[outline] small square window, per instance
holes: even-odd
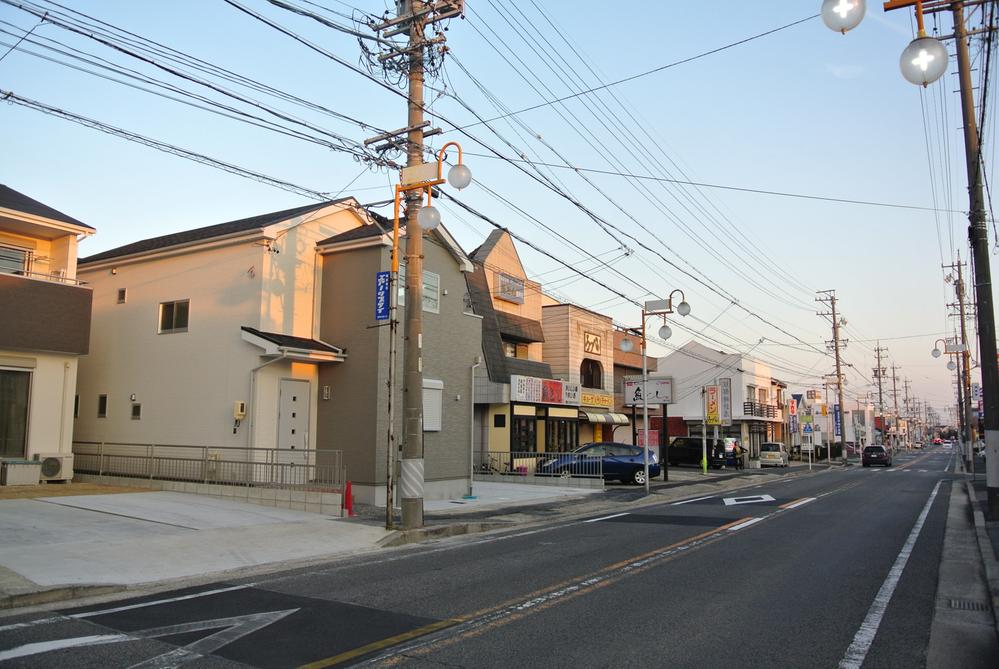
[[[134,420],[141,420],[141,403],[132,403],[131,410],[131,418]]]
[[[493,427],[498,428],[506,428],[506,415],[502,414],[496,414],[494,417]]]
[[[188,330],[189,310],[189,300],[181,300],[179,301],[160,303],[159,326],[159,333],[165,333],[185,332]]]
[[[98,414],[97,414],[99,418],[106,418],[108,410],[108,394],[100,394],[98,398]]]
[[[124,304],[126,301],[127,291],[124,287],[117,290],[117,304]]]

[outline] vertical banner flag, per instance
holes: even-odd
[[[720,390],[719,386],[713,385],[705,387],[705,409],[706,423],[709,425],[721,425],[720,406]]]
[[[842,419],[840,405],[838,404],[834,404],[834,435],[838,437],[842,436]]]
[[[382,271],[376,273],[375,319],[375,321],[384,321],[390,318],[390,271]]]
[[[720,413],[721,423],[724,427],[732,425],[732,378],[719,378],[720,398]]]

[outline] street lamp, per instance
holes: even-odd
[[[643,433],[643,459],[645,492],[647,496],[650,490],[649,473],[649,448],[648,381],[646,322],[648,316],[657,315],[662,316],[664,325],[657,332],[662,339],[669,339],[673,332],[666,322],[666,315],[676,313],[682,316],[688,315],[691,309],[682,290],[676,289],[670,293],[668,300],[651,300],[644,303],[642,311],[642,321],[640,332],[633,329],[627,330],[640,335],[641,340],[642,362]],[[664,476],[664,480],[668,480],[668,457],[660,453]],[[621,350],[627,353],[633,349],[633,343],[629,338],[621,341]],[[668,431],[666,421],[666,404],[662,404],[664,408],[663,424],[662,428],[665,432],[666,446],[668,451]],[[678,292],[680,296],[681,302],[674,308],[673,303],[673,298]]]
[[[866,12],[866,0],[824,0],[821,7],[821,17],[824,24],[832,30],[843,34],[859,25]]]
[[[948,64],[948,54],[945,46],[937,39],[926,36],[924,31],[920,30],[920,36],[913,40],[903,51],[900,57],[900,69],[904,78],[911,83],[925,87],[939,79],[946,71]]]
[[[395,410],[394,400],[397,348],[397,327],[399,255],[400,198],[403,193],[419,191],[426,196],[426,205],[417,210],[415,230],[407,230],[407,235],[422,235],[422,230],[434,230],[440,225],[441,217],[439,210],[432,206],[432,188],[447,182],[459,190],[468,186],[472,179],[470,169],[463,164],[463,157],[461,145],[452,141],[444,144],[436,156],[436,171],[432,162],[403,168],[400,183],[394,187],[394,216],[389,287],[389,316],[390,338],[388,383],[388,409],[386,479],[386,529],[393,529],[392,493],[395,446],[394,420]],[[445,152],[451,146],[457,147],[458,163],[449,169],[447,181],[442,177]],[[422,254],[417,252],[406,270],[422,282]],[[413,453],[404,453],[402,476],[403,480],[413,476],[419,478],[423,469],[422,464],[417,468],[405,466],[405,456],[413,457]],[[407,504],[403,504],[403,523],[407,528],[422,526],[422,507],[417,518],[407,518]],[[414,371],[422,375],[420,355],[413,355],[406,358],[406,372]],[[405,441],[405,449],[414,448],[417,458],[422,460],[422,440],[414,439],[415,445]],[[407,322],[420,316],[419,300],[415,305],[411,304],[406,314]],[[417,489],[422,489],[424,483],[419,479]]]

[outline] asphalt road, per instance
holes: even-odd
[[[951,452],[933,451],[897,456],[893,468],[834,467],[709,497],[492,534],[444,540],[243,582],[235,581],[88,608],[0,620],[0,667],[293,667],[297,666],[544,667],[919,667],[925,663],[953,466]]]

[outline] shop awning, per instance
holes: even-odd
[[[628,418],[625,414],[609,412],[593,412],[580,410],[580,414],[585,420],[591,423],[597,423],[619,425],[629,425],[630,423]]]

